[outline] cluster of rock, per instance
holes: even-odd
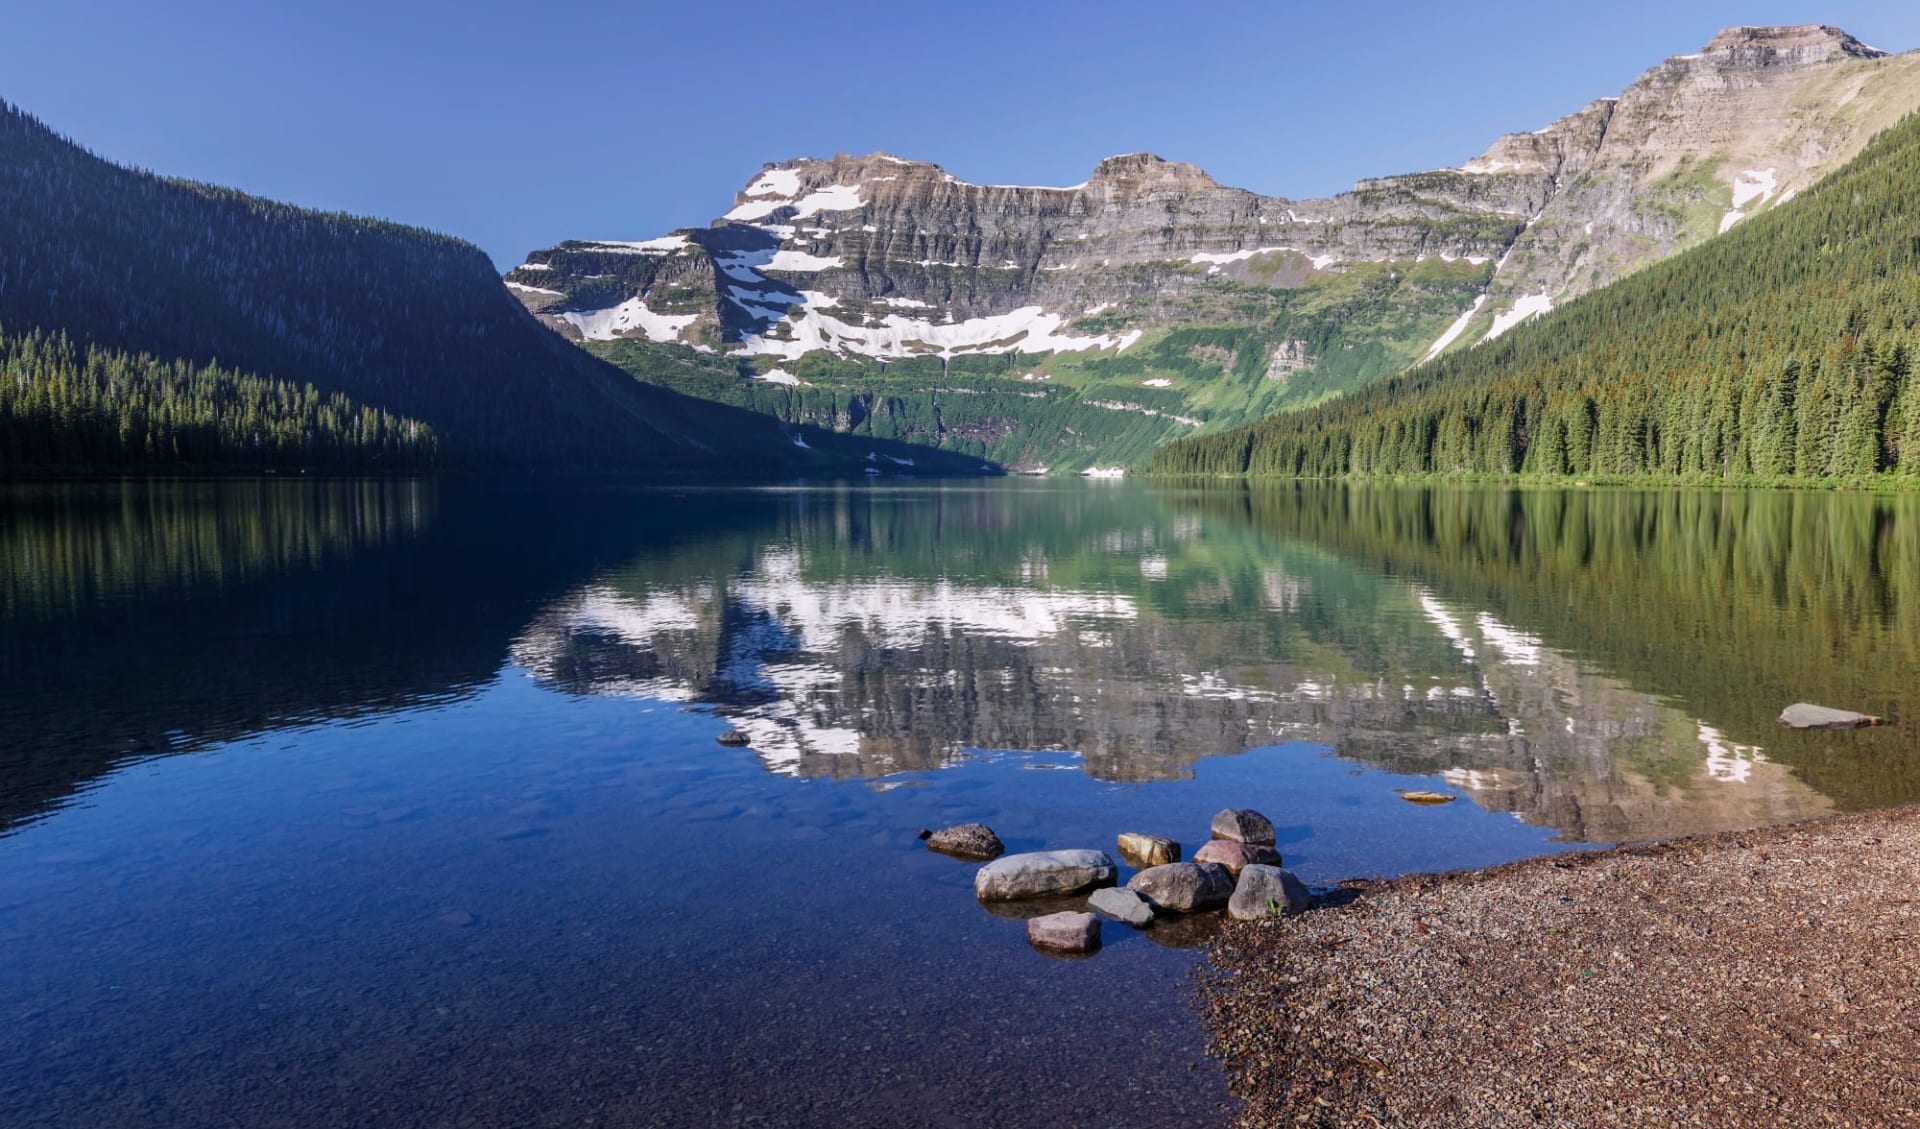
[[[921,833],[930,848],[962,857],[990,859],[975,875],[975,894],[983,903],[1089,894],[1085,910],[1057,912],[1028,919],[1028,941],[1040,950],[1059,953],[1090,953],[1100,946],[1102,919],[1144,929],[1163,917],[1225,911],[1234,919],[1247,920],[1306,910],[1311,899],[1305,884],[1283,867],[1271,820],[1251,809],[1226,809],[1213,817],[1210,840],[1188,861],[1181,861],[1181,843],[1163,836],[1132,832],[1120,834],[1115,842],[1121,857],[1138,871],[1119,887],[1120,868],[1106,852],[1088,848],[1001,855],[1002,842],[984,825],[972,824]]]

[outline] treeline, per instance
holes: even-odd
[[[196,371],[216,364],[287,381],[286,393],[234,392],[265,407],[309,384],[320,396],[319,415],[336,394],[377,413],[343,431],[405,417],[432,426],[444,457],[465,463],[649,466],[750,464],[778,433],[774,427],[742,428],[742,416],[640,385],[544,328],[509,295],[481,250],[458,239],[397,224],[306,209],[113,165],[59,136],[16,108],[0,101],[0,326],[65,334],[77,345],[169,359]],[[261,434],[306,431],[306,409],[295,403],[289,416]]]
[[[1156,473],[1312,477],[1434,474],[1721,478],[1857,478],[1920,473],[1920,235],[1920,118],[1909,117],[1812,190],[1683,255],[1647,269],[1498,339],[1315,409],[1173,444],[1155,454]]]
[[[322,394],[311,385],[246,374],[211,364],[201,365],[74,344],[63,335],[0,333],[0,473],[41,468],[141,469],[146,468],[289,467],[364,470],[431,467],[439,452],[438,436],[421,422],[360,404],[339,393]]]

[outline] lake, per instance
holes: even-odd
[[[918,830],[979,819],[1016,850],[1112,846],[1123,830],[1167,834],[1196,849],[1220,807],[1255,807],[1273,818],[1286,863],[1308,882],[1481,865],[1595,844],[1756,826],[1920,799],[1920,503],[1860,494],[988,481],[663,488],[588,479],[36,484],[0,488],[0,1104],[20,1126],[1191,1125],[1224,1121],[1228,1097],[1186,987],[1217,919],[1107,928],[1099,954],[1065,961],[1029,949],[1018,912],[973,899],[972,865],[925,851]],[[1885,715],[1887,727],[1853,733],[1785,732],[1774,717],[1798,699]],[[1446,791],[1455,803],[1415,807],[1401,789]],[[751,735],[750,750],[715,743],[729,726]]]

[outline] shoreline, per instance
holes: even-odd
[[[1886,1126],[1920,1121],[1920,804],[1766,828],[1534,858],[1487,869],[1345,882],[1299,916],[1228,925],[1200,973],[1199,994],[1215,1057],[1224,1061],[1245,1125],[1508,1125]]]

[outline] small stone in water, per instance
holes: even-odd
[[[1116,886],[1096,891],[1088,900],[1089,908],[1107,918],[1125,923],[1136,928],[1143,928],[1152,923],[1155,915],[1152,905],[1134,891]]]
[[[1004,844],[990,828],[981,823],[970,823],[941,829],[930,834],[926,839],[929,849],[961,858],[981,860],[992,860],[1005,852]]]
[[[717,735],[716,739],[719,744],[729,747],[748,747],[751,743],[750,737],[744,732],[738,729],[730,728]]]
[[[1083,953],[1092,952],[1100,947],[1100,921],[1094,914],[1083,912],[1062,912],[1029,919],[1027,926],[1028,940],[1034,947],[1054,952]]]
[[[1180,861],[1182,850],[1180,843],[1167,837],[1142,833],[1126,832],[1117,836],[1117,847],[1124,860],[1135,867],[1144,868]]]

